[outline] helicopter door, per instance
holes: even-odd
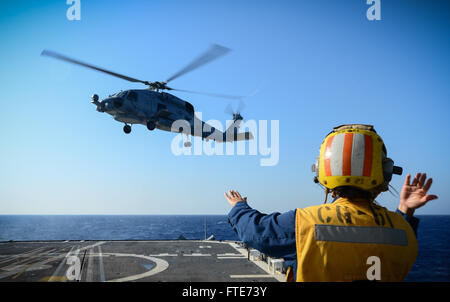
[[[167,110],[167,106],[165,104],[159,103],[158,102],[157,108],[157,112],[161,111],[162,110]]]

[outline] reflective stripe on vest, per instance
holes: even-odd
[[[361,243],[383,244],[387,244],[403,246],[407,246],[408,244],[406,233],[404,230],[382,227],[358,226],[348,226],[326,225],[315,225],[315,241],[331,241],[338,242]]]

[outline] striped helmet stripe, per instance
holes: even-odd
[[[342,165],[342,175],[346,176],[350,176],[352,171],[352,153],[353,137],[353,133],[345,133],[343,150]]]
[[[371,176],[372,166],[373,145],[372,136],[360,133],[353,133],[349,132],[336,135],[329,138],[326,144],[324,160],[325,176]]]
[[[366,135],[364,135],[365,141],[365,148],[364,161],[364,165],[363,176],[371,176],[372,167],[373,147],[373,140],[372,136]]]
[[[327,176],[331,176],[332,174],[330,164],[331,149],[332,144],[335,136],[331,136],[328,140],[325,149],[324,163],[325,171],[325,175]]]
[[[360,133],[355,133],[354,136],[352,153],[351,160],[351,175],[356,176],[363,176],[363,172],[365,155],[365,135]]]
[[[334,137],[334,138],[333,142],[331,146],[331,157],[330,161],[331,169],[331,175],[334,176],[338,175],[342,175],[343,167],[343,153],[345,138],[345,134],[339,134]]]

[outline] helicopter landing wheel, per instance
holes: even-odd
[[[148,130],[152,131],[154,130],[156,126],[154,122],[150,121],[149,122],[148,120],[147,125]]]
[[[184,142],[184,147],[191,147],[192,145],[191,141],[189,140],[189,136],[190,135],[186,134],[186,140]]]
[[[129,134],[131,131],[131,126],[127,124],[125,124],[124,128],[123,126],[123,131],[127,134]]]

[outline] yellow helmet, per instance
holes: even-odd
[[[372,125],[351,124],[334,127],[333,131],[327,135],[322,144],[320,150],[320,154],[312,170],[316,173],[315,182],[319,182],[325,187],[331,190],[341,186],[350,186],[369,191],[377,188],[377,191],[386,191],[393,174],[402,174],[402,168],[393,165],[393,160],[387,157],[387,152],[382,139],[376,132]]]

